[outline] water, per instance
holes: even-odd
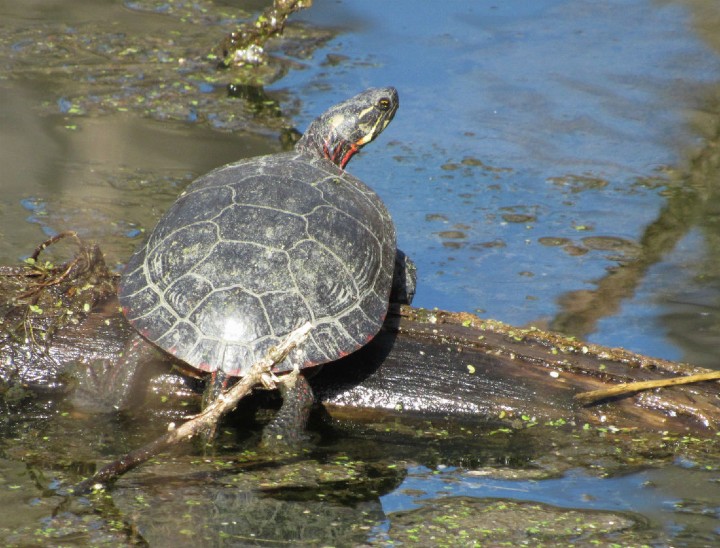
[[[705,112],[716,87],[720,67],[717,54],[693,32],[691,11],[676,3],[624,2],[545,2],[517,3],[471,2],[448,9],[443,3],[418,9],[398,1],[389,6],[371,3],[360,13],[326,7],[304,17],[356,30],[332,46],[350,53],[351,61],[372,65],[358,75],[357,67],[298,71],[279,83],[288,89],[298,89],[312,107],[315,88],[333,87],[339,97],[358,85],[391,82],[401,90],[401,111],[386,137],[400,143],[388,151],[372,151],[373,162],[356,161],[351,169],[376,185],[389,205],[399,227],[401,245],[419,262],[421,280],[417,304],[459,310],[483,310],[483,314],[515,324],[548,323],[564,311],[559,301],[581,290],[591,290],[617,263],[612,253],[583,249],[583,254],[564,253],[562,248],[545,247],[538,241],[544,237],[565,238],[582,247],[581,238],[588,236],[622,238],[639,244],[646,226],[658,218],[665,201],[657,190],[637,183],[645,178],[661,179],[664,166],[686,169],[684,160],[703,144],[694,123],[702,115],[715,125],[718,112]],[[685,296],[674,295],[674,288],[697,284],[701,259],[712,252],[711,242],[688,236],[686,258],[671,280],[655,268],[632,283],[619,309],[594,329],[564,324],[565,329],[600,343],[673,359],[691,359],[699,365],[716,366],[716,345],[683,344],[679,338],[666,336],[691,322],[705,333],[717,333],[717,285],[706,279],[699,282],[713,297],[701,299],[703,311]],[[476,159],[500,171],[461,164],[464,158]],[[505,221],[507,211],[530,216],[529,220]],[[446,240],[442,232],[455,229],[463,237]],[[685,303],[684,314],[673,313],[678,299]],[[603,185],[582,185],[583,178],[598,179]],[[367,26],[377,30],[369,37]]]
[[[428,2],[367,0],[361,3],[316,0],[313,8],[292,17],[328,34],[305,53],[278,51],[293,67],[264,89],[300,130],[328,106],[370,85],[393,85],[399,89],[401,106],[395,121],[379,139],[351,162],[349,169],[377,190],[395,218],[401,247],[417,262],[420,274],[416,305],[469,311],[515,324],[550,326],[606,345],[716,368],[720,331],[720,269],[718,239],[717,161],[719,56],[717,7],[711,2],[545,0],[529,2]],[[0,72],[0,264],[19,260],[47,235],[70,227],[100,242],[111,263],[119,267],[179,191],[196,175],[237,158],[281,150],[277,137],[282,122],[240,111],[236,122],[216,114],[241,106],[227,102],[222,82],[203,82],[173,109],[143,109],[134,91],[182,81],[183,73],[168,71],[178,63],[165,52],[165,63],[152,63],[152,51],[173,51],[170,42],[191,35],[199,57],[215,42],[226,15],[190,26],[168,11],[170,5],[194,10],[192,3],[49,1],[1,2]],[[666,530],[670,537],[688,526],[673,501],[685,498],[684,485],[716,485],[715,473],[670,466],[651,473],[641,471],[606,480],[575,471],[557,479],[523,484],[517,498],[576,508],[641,512],[660,530],[669,516],[683,524]],[[413,508],[405,490],[483,498],[510,496],[460,469],[447,472],[440,488],[430,468],[410,468],[410,480],[381,499],[384,512]],[[48,36],[77,34],[89,37],[65,59],[61,47],[27,56],[39,39],[33,28]],[[101,72],[113,47],[128,49],[128,77]],[[635,489],[649,481],[668,485],[661,498],[638,496]],[[596,498],[591,506],[572,491],[579,483]],[[720,496],[710,491],[702,513],[718,505]],[[79,113],[72,111],[80,96],[89,98]],[[237,2],[218,2],[222,10],[232,10]],[[194,5],[217,9],[211,1]]]

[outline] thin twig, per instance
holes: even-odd
[[[602,389],[578,393],[573,398],[580,401],[584,404],[591,404],[601,400],[656,388],[686,384],[715,380],[720,380],[720,371],[714,371],[714,372],[649,381],[642,381],[622,384],[608,389]]]
[[[37,260],[41,252],[43,252],[48,246],[52,245],[65,238],[71,238],[75,239],[79,247],[82,247],[82,244],[78,237],[76,232],[71,230],[61,232],[51,237],[45,241],[38,245],[31,256],[31,257],[35,262]]]
[[[54,273],[54,277],[37,283],[36,285],[18,296],[19,299],[26,299],[38,293],[43,289],[50,286],[59,284],[69,277],[73,270],[79,262],[80,258],[80,253],[79,253],[63,267],[66,269],[58,275]],[[75,231],[63,231],[50,238],[37,246],[30,258],[36,264],[41,253],[50,246],[65,238],[73,238],[81,251],[83,247],[82,242]],[[44,277],[50,273],[42,270],[37,273]]]
[[[304,342],[312,328],[312,324],[308,322],[292,332],[276,347],[271,348],[265,356],[251,367],[247,375],[226,392],[221,393],[219,397],[202,412],[180,426],[169,431],[153,441],[106,465],[92,476],[78,484],[72,491],[73,495],[86,493],[100,485],[106,484],[119,476],[143,463],[167,448],[186,440],[216,425],[222,416],[235,408],[240,400],[250,392],[252,388],[261,383],[268,386],[272,368],[283,361],[292,349]]]

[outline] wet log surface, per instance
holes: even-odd
[[[467,314],[404,307],[393,307],[382,331],[370,344],[350,356],[326,366],[310,380],[317,395],[330,415],[339,419],[372,420],[380,416],[434,416],[505,423],[560,421],[599,424],[623,428],[714,433],[720,423],[720,391],[717,381],[647,391],[585,406],[573,399],[577,393],[625,382],[657,379],[699,373],[707,370],[581,342],[535,329],[522,329]],[[6,336],[0,348],[0,370],[6,392],[13,383],[38,391],[64,393],[73,390],[73,375],[78,369],[102,366],[100,372],[113,367],[131,331],[119,311],[115,297],[107,298],[107,285],[117,280],[103,266],[97,271],[79,270],[77,275],[87,289],[88,279],[104,289],[97,294],[99,301],[88,307],[88,290],[69,292],[62,284],[72,285],[73,280],[63,278],[62,283],[44,283],[54,291],[82,295],[84,312],[77,310],[65,324],[52,330],[41,351],[23,338]],[[23,285],[5,284],[0,298],[1,330],[16,324],[8,320],[24,302],[17,293]],[[0,273],[5,279],[27,275],[29,267],[4,267]],[[156,364],[161,372],[171,371],[167,364]]]
[[[556,335],[533,330],[523,330],[466,315],[404,307],[390,315],[382,332],[366,347],[342,360],[326,365],[311,381],[318,397],[332,417],[358,420],[377,418],[378,414],[405,415],[431,414],[467,420],[512,421],[530,420],[541,422],[560,419],[584,423],[676,431],[715,431],[720,420],[718,383],[704,383],[630,395],[586,407],[573,399],[575,394],[616,383],[663,378],[705,371],[700,369],[613,349],[566,340]],[[52,352],[55,362],[104,359],[112,361],[121,353],[130,329],[110,301],[103,309],[91,314],[81,326],[64,329],[55,336]]]
[[[581,343],[555,334],[532,329],[520,329],[468,315],[403,307],[401,313],[390,317],[382,334],[367,347],[341,361],[326,367],[317,378],[316,390],[330,412],[338,416],[353,415],[361,411],[417,412],[501,421],[516,420],[541,422],[563,420],[570,422],[613,425],[619,428],[708,431],[713,433],[720,417],[718,410],[720,393],[716,381],[629,395],[586,406],[573,399],[576,394],[618,383],[665,378],[705,371],[691,366],[651,358],[622,350]]]

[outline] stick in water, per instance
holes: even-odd
[[[78,484],[73,490],[72,494],[83,494],[111,481],[126,472],[145,462],[165,449],[186,440],[207,429],[215,426],[223,415],[233,410],[241,399],[249,393],[253,387],[259,384],[272,387],[271,374],[272,368],[283,361],[291,350],[304,342],[312,328],[312,324],[308,322],[289,334],[278,346],[271,348],[265,356],[251,367],[247,375],[225,392],[221,393],[215,401],[199,414],[151,442],[106,465],[92,476]]]

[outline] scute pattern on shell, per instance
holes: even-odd
[[[395,257],[395,229],[388,212],[376,194],[358,179],[342,171],[328,160],[295,151],[241,161],[216,169],[193,182],[163,217],[147,241],[129,261],[118,295],[127,318],[144,337],[196,368],[208,371],[221,369],[230,375],[241,375],[270,348],[306,320],[316,325],[309,340],[282,364],[278,371],[289,370],[291,361],[305,367],[334,360],[359,348],[378,332],[387,311]]]

